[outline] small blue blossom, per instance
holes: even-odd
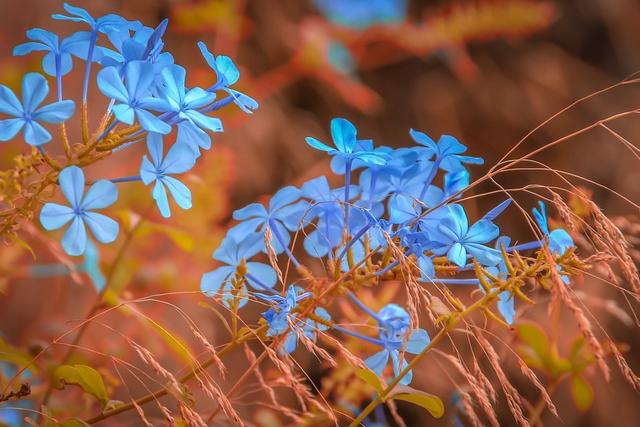
[[[171,214],[167,194],[167,188],[176,202],[183,210],[192,208],[191,192],[184,184],[169,175],[182,174],[192,169],[196,161],[195,157],[189,148],[181,144],[173,144],[164,158],[163,138],[160,134],[149,133],[147,137],[147,146],[151,159],[144,155],[140,171],[140,176],[145,186],[155,182],[152,194],[163,217],[169,218]]]
[[[247,261],[260,252],[262,237],[256,233],[250,233],[237,239],[228,234],[213,254],[213,258],[226,264],[203,275],[200,283],[201,291],[210,296],[215,296],[223,284],[231,286],[230,279],[236,272],[244,277],[247,283],[257,290],[263,291],[274,287],[277,279],[276,273],[271,266],[262,263]]]
[[[450,172],[456,172],[464,169],[464,164],[476,164],[480,165],[484,163],[483,158],[461,155],[468,149],[463,144],[459,143],[457,139],[449,135],[442,135],[437,143],[424,133],[411,129],[410,134],[414,141],[424,146],[424,154],[435,157],[435,162],[444,170]]]
[[[118,31],[125,25],[133,29],[139,28],[142,25],[137,21],[129,21],[119,15],[113,14],[108,14],[96,19],[95,19],[83,8],[72,6],[67,3],[64,3],[63,7],[70,16],[61,14],[53,14],[52,19],[77,22],[87,23],[93,32],[107,33],[111,31]]]
[[[295,351],[297,345],[298,337],[300,333],[304,334],[308,339],[315,340],[317,331],[323,331],[328,329],[327,326],[316,322],[312,320],[299,320],[297,314],[293,312],[299,302],[311,296],[311,292],[303,292],[298,286],[292,285],[287,289],[286,295],[283,297],[279,295],[267,295],[256,292],[255,296],[263,300],[273,304],[274,305],[262,314],[269,327],[267,334],[268,337],[279,336],[286,333],[285,340],[279,352],[289,354]],[[327,311],[322,308],[316,308],[315,314],[325,320],[330,321],[330,317]]]
[[[205,43],[200,40],[198,46],[206,62],[216,75],[217,81],[208,91],[212,92],[219,89],[223,90],[229,94],[232,98],[234,103],[243,111],[250,114],[259,106],[256,100],[230,87],[239,80],[240,73],[232,59],[227,56],[221,55],[215,56],[209,52]]]
[[[559,228],[550,232],[548,225],[545,202],[539,201],[539,209],[535,208],[533,210],[534,217],[538,225],[548,240],[550,252],[557,256],[562,256],[570,248],[575,246],[572,237],[563,229]]]
[[[27,73],[22,80],[22,104],[10,88],[0,84],[0,113],[15,117],[10,119],[0,120],[0,141],[6,141],[12,139],[23,129],[24,140],[29,144],[36,146],[49,142],[52,136],[39,122],[58,124],[68,120],[73,114],[75,110],[75,105],[73,101],[69,100],[60,101],[39,107],[49,92],[48,83],[43,75],[36,73]]]
[[[161,97],[166,101],[163,105],[159,105],[158,111],[171,113],[178,121],[178,129],[177,142],[186,144],[193,150],[195,154],[199,155],[199,148],[209,149],[211,145],[211,139],[206,131],[221,132],[223,128],[220,119],[207,116],[198,110],[212,103],[216,95],[198,87],[188,90],[185,85],[186,77],[186,71],[183,67],[174,64],[164,68],[161,73],[162,80],[159,92]]]
[[[111,205],[117,200],[118,192],[116,185],[107,180],[100,180],[91,185],[86,194],[84,193],[85,181],[83,170],[76,166],[69,166],[61,171],[58,178],[61,190],[68,201],[70,206],[53,203],[48,203],[43,206],[40,215],[40,222],[47,231],[58,229],[70,222],[72,222],[62,237],[62,245],[66,253],[73,256],[83,255],[87,244],[86,224],[88,225],[94,236],[100,243],[111,243],[117,238],[119,227],[118,223],[110,218],[92,210],[105,208]]]
[[[401,350],[411,354],[419,354],[430,342],[430,338],[427,332],[423,329],[414,330],[409,332],[410,323],[408,313],[401,307],[395,304],[388,304],[381,309],[377,314],[376,319],[378,323],[380,339],[384,348],[380,351],[365,360],[365,364],[378,375],[381,376],[391,357],[394,376],[398,376],[402,370],[406,368],[408,364],[400,355]],[[400,385],[408,385],[412,379],[412,373],[410,370],[400,381]]]
[[[228,234],[237,238],[241,238],[248,233],[252,233],[259,229],[259,233],[262,237],[268,227],[272,233],[271,244],[276,254],[280,254],[287,249],[291,241],[290,232],[298,229],[303,215],[308,206],[307,202],[299,201],[302,192],[294,186],[288,186],[281,189],[271,197],[267,208],[258,203],[253,203],[233,213],[233,218],[241,222],[229,230]],[[266,253],[266,248],[263,243],[260,248]]]
[[[331,122],[331,133],[333,142],[336,148],[333,148],[312,137],[307,137],[306,142],[312,147],[318,150],[326,152],[330,155],[343,157],[349,160],[353,160],[358,159],[365,163],[385,164],[388,159],[387,155],[373,151],[364,151],[358,144],[356,127],[349,121],[342,118],[334,118]]]
[[[434,185],[430,185],[423,195],[424,181],[418,164],[408,168],[400,175],[389,175],[387,178],[389,192],[391,195],[388,200],[389,221],[398,224],[408,222],[421,214],[423,206],[430,208],[436,206],[443,198],[443,191]]]
[[[76,33],[64,39],[60,43],[58,35],[42,29],[34,28],[26,32],[27,38],[33,41],[21,44],[15,47],[13,51],[13,56],[23,56],[36,51],[48,52],[44,56],[42,62],[42,66],[45,73],[51,76],[63,76],[70,72],[72,68],[72,58],[71,54],[79,45],[88,41],[88,34],[82,32]]]
[[[515,317],[515,299],[513,295],[510,291],[504,291],[499,294],[497,304],[498,310],[507,324],[512,325]],[[499,279],[504,280],[508,278],[509,273],[504,259],[503,259],[494,267],[488,267],[487,270],[490,274]],[[506,236],[502,236],[497,239],[495,246],[496,250],[501,251],[501,248],[508,249],[511,243],[511,239]],[[480,287],[480,289],[484,291],[484,288]]]
[[[151,97],[150,90],[154,78],[153,65],[145,61],[135,61],[130,63],[126,69],[124,82],[116,67],[107,67],[99,72],[97,80],[100,91],[106,96],[117,101],[112,108],[113,113],[120,122],[133,125],[136,118],[144,130],[167,135],[171,130],[171,126],[149,112],[149,108],[156,111],[167,109],[166,103],[159,99]]]

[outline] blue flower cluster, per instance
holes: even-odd
[[[55,79],[57,96],[54,102],[42,105],[49,92],[48,78],[38,73],[28,73],[23,77],[21,100],[6,86],[0,84],[0,141],[11,140],[22,131],[24,140],[45,155],[45,144],[53,139],[45,124],[65,125],[76,113],[76,102],[63,98],[63,78],[73,70],[74,58],[85,62],[81,105],[85,116],[93,65],[101,67],[96,78],[97,89],[107,98],[106,128],[100,129],[93,140],[83,142],[94,146],[128,128],[126,143],[116,149],[121,149],[146,139],[149,155],[143,157],[138,175],[95,181],[84,196],[85,179],[83,171],[72,161],[59,173],[58,182],[69,205],[49,203],[42,208],[40,219],[44,229],[53,230],[70,223],[62,240],[63,249],[70,255],[82,255],[87,247],[86,224],[98,242],[107,243],[114,241],[118,234],[118,224],[113,220],[92,210],[108,207],[116,201],[118,193],[115,183],[141,181],[146,185],[153,184],[152,195],[163,217],[171,217],[168,193],[180,208],[189,209],[192,203],[190,190],[174,177],[193,168],[203,149],[211,148],[211,133],[223,131],[221,120],[209,114],[233,103],[249,114],[258,107],[257,101],[231,87],[240,79],[239,70],[229,57],[210,53],[203,41],[197,44],[216,81],[208,88],[186,87],[186,69],[175,63],[172,54],[164,51],[163,37],[169,21],[163,20],[155,29],[111,13],[95,19],[84,9],[64,4],[65,14],[54,14],[53,19],[83,24],[85,28],[61,39],[57,34],[38,28],[27,31],[29,41],[16,47],[13,54],[21,56],[43,51],[42,68],[45,74]],[[175,130],[175,141],[165,154],[164,139]],[[86,125],[86,117],[82,117],[83,129]]]
[[[371,140],[359,138],[355,126],[346,119],[336,118],[331,123],[332,144],[328,144],[313,137],[306,138],[308,145],[331,156],[331,167],[334,173],[344,176],[344,184],[333,189],[326,176],[310,179],[299,188],[288,186],[277,192],[266,206],[254,203],[235,212],[233,216],[237,222],[213,257],[227,264],[203,276],[201,290],[212,297],[223,287],[223,300],[231,286],[250,286],[258,292],[270,291],[271,296],[261,298],[274,304],[264,317],[270,327],[270,333],[277,335],[294,331],[285,321],[297,303],[307,292],[297,291],[295,299],[290,294],[294,285],[285,286],[281,294],[274,290],[277,278],[272,266],[251,261],[258,253],[283,255],[297,268],[302,266],[292,246],[294,236],[301,240],[306,256],[322,259],[323,263],[346,274],[383,278],[402,262],[398,255],[398,250],[419,269],[419,281],[427,286],[431,284],[482,286],[479,278],[473,276],[475,263],[494,277],[506,280],[508,273],[502,253],[538,249],[546,243],[555,256],[561,256],[574,244],[568,233],[560,229],[549,231],[543,202],[533,213],[544,239],[512,246],[510,238],[501,234],[496,219],[510,206],[511,200],[506,200],[475,221],[470,221],[464,206],[458,202],[471,180],[467,165],[482,165],[482,158],[465,155],[466,147],[452,136],[444,135],[435,141],[423,132],[411,130],[410,135],[416,145],[405,148],[375,147]],[[422,329],[410,330],[408,313],[401,307],[392,304],[375,313],[351,294],[353,301],[379,324],[379,339],[363,336],[336,325],[331,326],[336,330],[359,337],[383,349],[365,361],[370,368],[380,374],[390,359],[396,376],[406,365],[399,355],[420,352],[429,342],[429,335]],[[512,324],[515,314],[514,297],[506,290],[499,295],[497,306],[506,323]],[[447,266],[447,277],[437,277],[437,263]],[[450,276],[454,269],[467,276],[463,277]],[[284,350],[293,350],[294,344],[290,343]],[[411,378],[408,374],[402,381],[407,383]],[[387,255],[387,263],[380,262]]]

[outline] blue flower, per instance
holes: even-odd
[[[430,207],[436,206],[443,198],[443,194],[442,190],[430,184],[423,196],[424,183],[422,171],[417,164],[407,169],[400,175],[390,175],[385,178],[388,183],[388,190],[391,194],[388,201],[389,220],[393,223],[400,224],[411,220],[421,214],[423,206]]]
[[[49,142],[52,138],[50,133],[38,122],[54,123],[55,124],[64,122],[72,116],[75,110],[75,103],[70,100],[59,101],[38,108],[49,92],[48,83],[43,75],[36,73],[27,73],[22,80],[22,103],[18,100],[13,91],[4,85],[0,85],[0,113],[15,117],[10,119],[0,120],[0,141],[7,141],[14,137],[24,128],[24,139],[28,144],[36,146]]]
[[[248,233],[254,233],[257,228],[262,237],[268,227],[272,233],[272,239],[271,244],[277,255],[288,249],[291,239],[289,231],[294,231],[298,229],[304,212],[307,208],[307,202],[299,202],[301,191],[293,186],[288,186],[281,189],[271,197],[267,208],[258,203],[253,203],[233,213],[233,218],[241,222],[230,230],[228,234],[240,239]],[[259,248],[266,252],[264,244]]]
[[[386,163],[388,159],[388,155],[378,152],[361,150],[362,146],[358,144],[356,127],[349,121],[342,118],[334,118],[331,122],[331,133],[333,142],[336,148],[333,148],[312,137],[308,137],[304,140],[313,148],[326,152],[330,155],[343,157],[349,161],[358,159],[365,163],[370,163],[382,165]]]
[[[344,226],[344,217],[341,202],[344,198],[345,188],[331,190],[326,177],[322,176],[304,183],[302,187],[302,195],[312,201],[312,203],[303,218],[307,224],[317,219],[314,229],[306,235],[304,242],[304,247],[308,254],[315,257],[322,257],[328,254],[330,250],[336,247],[341,243]],[[358,187],[353,186],[350,191],[351,198],[357,196],[359,191]]]
[[[230,280],[231,276],[236,272],[245,278],[245,281],[255,289],[263,291],[274,287],[276,283],[276,273],[271,266],[261,263],[247,261],[252,257],[256,255],[260,250],[262,236],[256,233],[251,233],[238,239],[228,234],[219,247],[213,254],[213,258],[226,264],[203,275],[200,283],[201,291],[210,296],[215,295],[223,284],[231,285]]]
[[[21,44],[15,47],[13,51],[13,56],[23,56],[36,51],[48,52],[44,56],[42,62],[42,66],[45,73],[51,76],[63,76],[70,72],[72,68],[72,58],[71,54],[79,45],[88,41],[88,33],[76,33],[60,42],[58,35],[42,29],[34,28],[26,32],[27,38],[33,41]]]
[[[463,163],[482,165],[484,162],[483,158],[461,155],[468,149],[463,144],[459,143],[457,139],[449,135],[442,135],[437,143],[424,133],[411,129],[410,134],[414,141],[426,147],[424,150],[427,156],[435,155],[435,162],[443,169],[449,172],[456,172],[465,169]]]
[[[215,94],[206,91],[198,87],[188,90],[185,85],[186,71],[183,67],[174,64],[164,68],[161,73],[162,81],[160,89],[160,95],[166,102],[158,111],[170,112],[179,120],[177,142],[186,144],[193,150],[195,154],[199,155],[199,148],[209,149],[211,145],[211,140],[206,131],[221,132],[223,128],[220,119],[207,116],[198,110],[208,105],[215,99]]]
[[[149,133],[147,137],[147,145],[151,160],[145,155],[140,170],[140,176],[145,186],[155,182],[152,194],[163,217],[169,218],[171,214],[167,194],[167,188],[176,202],[182,209],[190,209],[192,206],[190,190],[182,183],[169,175],[185,173],[195,165],[195,157],[189,148],[180,144],[174,144],[169,150],[167,154],[163,159],[164,148],[162,136],[154,133]]]
[[[229,87],[239,81],[240,73],[232,59],[227,56],[221,55],[215,56],[209,52],[205,43],[200,40],[198,46],[209,67],[214,71],[217,79],[216,83],[208,90],[212,92],[218,89],[224,90],[232,97],[235,104],[242,110],[247,113],[251,113],[260,106],[254,99]]]
[[[106,96],[117,101],[112,108],[113,113],[120,122],[133,125],[136,117],[142,128],[149,132],[154,132],[167,135],[171,130],[171,126],[152,114],[148,110],[166,110],[166,104],[162,100],[151,97],[149,92],[154,77],[152,64],[144,61],[135,61],[130,63],[125,72],[125,84],[116,67],[107,67],[99,72],[97,80],[100,91]]]
[[[117,67],[120,72],[127,68],[128,64],[134,61],[146,61],[154,64],[154,75],[158,76],[163,68],[174,63],[173,56],[168,52],[162,52],[164,44],[161,38],[166,30],[168,22],[165,18],[156,28],[143,27],[136,30],[132,37],[129,31],[129,26],[126,25],[118,31],[112,31],[108,35],[109,40],[116,50],[103,47],[99,47],[102,53],[100,62],[104,67],[112,66]]]
[[[115,184],[107,180],[100,180],[91,185],[86,195],[84,194],[85,180],[83,170],[76,166],[69,166],[61,171],[58,178],[61,190],[71,206],[66,206],[54,203],[48,203],[43,206],[40,215],[40,222],[46,230],[55,230],[71,222],[62,239],[62,245],[66,253],[73,256],[84,254],[87,243],[87,234],[85,226],[88,225],[94,236],[100,243],[111,243],[117,238],[119,227],[118,223],[112,219],[100,213],[92,212],[92,210],[105,208],[111,205],[117,200],[118,192]]]
[[[142,25],[137,21],[129,21],[119,15],[113,14],[108,14],[97,19],[95,19],[83,8],[72,6],[64,2],[63,9],[72,16],[70,16],[59,14],[52,14],[53,19],[77,22],[82,22],[88,24],[92,31],[95,32],[107,33],[111,31],[118,31],[125,25],[133,29],[139,28]]]
[[[533,209],[534,218],[542,231],[548,240],[550,252],[556,256],[562,256],[570,248],[575,246],[572,237],[563,229],[559,228],[550,232],[549,230],[546,211],[546,206],[544,202],[539,201],[539,210],[536,208]]]
[[[499,234],[499,228],[489,220],[481,219],[469,227],[466,213],[461,205],[454,204],[445,207],[439,215],[439,224],[429,227],[427,231],[431,240],[434,242],[433,253],[439,255],[447,254],[448,259],[460,267],[466,266],[468,253],[484,265],[494,266],[501,260],[500,252],[483,245],[497,238]]]
[[[299,320],[297,314],[293,312],[299,302],[311,296],[311,292],[306,292],[302,293],[302,289],[292,284],[287,290],[285,297],[278,295],[267,295],[256,292],[255,296],[263,300],[270,302],[274,305],[262,314],[269,327],[267,334],[268,337],[279,336],[285,333],[287,334],[279,352],[289,354],[295,351],[297,344],[298,336],[301,332],[309,339],[314,340],[316,336],[317,331],[323,331],[329,329],[326,325],[318,323],[312,320]],[[316,308],[315,314],[325,320],[330,321],[330,317],[327,311],[322,308]]]
[[[427,332],[423,329],[419,329],[409,332],[410,323],[408,313],[401,307],[395,304],[388,304],[381,309],[377,314],[376,319],[378,323],[379,331],[379,336],[384,348],[380,351],[365,360],[365,364],[378,375],[381,376],[391,357],[394,374],[397,377],[408,364],[400,355],[401,350],[413,354],[419,354],[430,342],[430,338]],[[412,379],[412,373],[410,370],[400,381],[400,385],[408,385]]]

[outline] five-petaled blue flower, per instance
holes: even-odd
[[[13,51],[13,56],[23,56],[31,53],[35,51],[42,51],[47,52],[44,56],[42,62],[42,66],[45,73],[51,76],[63,76],[70,72],[72,68],[72,58],[71,53],[76,51],[77,48],[88,40],[88,35],[84,32],[78,32],[64,39],[60,43],[58,35],[42,29],[34,28],[26,32],[27,37],[32,41],[21,44],[15,47]]]
[[[43,75],[36,73],[27,73],[22,80],[22,104],[10,88],[0,84],[0,113],[14,117],[9,119],[0,120],[0,141],[6,141],[15,137],[24,127],[24,139],[28,144],[36,146],[49,142],[52,136],[39,122],[59,124],[67,120],[73,115],[75,108],[74,101],[68,100],[60,101],[39,107],[49,92],[48,83]]]
[[[195,157],[189,148],[181,144],[173,144],[164,158],[163,138],[160,134],[149,133],[147,137],[147,145],[151,160],[145,155],[140,170],[140,176],[144,184],[148,185],[155,181],[155,185],[152,194],[163,217],[169,218],[171,214],[167,194],[167,188],[176,202],[182,209],[190,209],[192,205],[190,190],[182,183],[169,175],[185,173],[195,165]]]
[[[442,135],[437,143],[427,135],[425,133],[411,129],[410,134],[414,141],[426,147],[424,150],[427,156],[435,155],[435,162],[443,169],[449,172],[454,172],[465,169],[463,163],[482,165],[484,162],[483,158],[461,155],[468,149],[454,137],[449,135]]]
[[[167,135],[172,127],[148,111],[149,109],[159,111],[166,109],[166,104],[163,100],[151,97],[150,88],[154,80],[154,69],[151,63],[144,61],[134,61],[129,64],[125,73],[125,82],[116,67],[107,67],[99,72],[97,80],[99,88],[104,95],[117,101],[112,108],[113,113],[120,122],[133,125],[136,118],[144,130]]]
[[[572,238],[564,229],[558,228],[551,231],[549,230],[545,203],[539,200],[539,209],[535,208],[533,210],[534,218],[548,242],[549,249],[554,256],[562,256],[570,248],[575,246]],[[565,274],[561,274],[561,279],[567,286],[570,282],[569,277]],[[556,269],[561,272],[564,271],[560,265],[556,265]]]
[[[499,251],[484,245],[499,236],[499,228],[491,221],[482,218],[469,228],[466,214],[462,206],[457,204],[452,204],[436,211],[434,217],[439,223],[428,228],[427,232],[433,244],[432,252],[436,255],[446,255],[450,261],[461,267],[465,266],[467,262],[467,254],[474,256],[482,265],[495,266],[501,259]]]
[[[358,144],[356,128],[351,122],[343,118],[334,118],[331,122],[331,133],[333,142],[336,148],[333,148],[313,137],[306,137],[306,142],[313,148],[326,152],[330,155],[343,157],[349,161],[358,159],[365,163],[370,163],[382,165],[386,163],[388,159],[388,155],[373,150],[369,151],[362,150],[362,144]]]
[[[267,208],[258,203],[253,203],[233,213],[233,218],[241,222],[229,230],[228,234],[241,240],[247,233],[254,233],[258,228],[260,236],[263,236],[268,227],[272,234],[271,246],[278,255],[287,249],[291,240],[289,231],[296,231],[300,225],[302,216],[308,205],[304,202],[298,202],[302,192],[294,186],[288,186],[281,189],[271,197]],[[266,253],[266,248],[263,243],[260,247]]]
[[[209,149],[211,145],[211,139],[206,131],[221,132],[223,128],[220,119],[207,116],[198,110],[212,103],[215,98],[215,94],[208,92],[201,88],[197,87],[188,90],[185,85],[186,75],[186,70],[178,65],[171,65],[164,68],[161,73],[162,80],[160,90],[160,96],[167,102],[162,105],[158,105],[158,110],[172,114],[178,122],[178,129],[177,142],[186,144],[193,150],[195,154],[199,155],[199,148]]]
[[[203,275],[201,281],[201,291],[213,297],[219,290],[222,285],[230,285],[232,275],[236,273],[240,276],[255,289],[263,291],[274,287],[277,279],[276,273],[272,267],[263,263],[247,261],[260,251],[262,236],[256,233],[250,233],[237,239],[230,235],[226,236],[219,247],[213,254],[213,258],[226,264]],[[226,287],[223,292],[227,293]]]
[[[313,295],[309,292],[303,292],[298,286],[292,285],[288,288],[285,296],[255,293],[256,298],[257,297],[274,305],[262,314],[269,327],[267,334],[268,337],[279,336],[286,333],[286,336],[282,345],[279,349],[280,353],[290,353],[294,352],[297,346],[298,337],[301,333],[311,340],[315,339],[317,331],[323,331],[329,328],[325,325],[312,320],[301,320],[293,311],[297,306],[298,302]],[[322,308],[317,308],[314,314],[323,319],[329,321],[330,317],[327,311]]]
[[[62,245],[66,253],[73,256],[77,256],[84,253],[87,243],[86,225],[88,225],[94,236],[100,243],[111,243],[117,238],[119,227],[118,222],[104,215],[91,210],[105,208],[111,205],[117,200],[118,192],[116,185],[107,180],[100,180],[91,185],[88,191],[84,195],[85,179],[82,169],[76,166],[69,166],[61,171],[58,178],[61,190],[68,201],[70,206],[53,203],[46,203],[40,212],[40,222],[46,230],[55,230],[71,222],[62,239]]]
[[[419,354],[430,342],[430,338],[427,332],[423,329],[417,329],[409,332],[410,323],[408,313],[401,307],[395,304],[388,304],[381,309],[377,314],[376,319],[378,323],[379,331],[379,337],[384,348],[380,351],[365,360],[365,364],[378,375],[381,376],[391,357],[394,374],[397,377],[408,364],[400,355],[401,351],[413,354]],[[400,385],[408,385],[412,379],[412,373],[410,370],[400,381]]]
[[[215,73],[217,80],[215,84],[207,90],[211,92],[219,89],[223,90],[231,96],[235,104],[246,113],[251,113],[259,106],[256,100],[242,93],[229,87],[239,81],[240,73],[232,59],[227,56],[221,55],[215,56],[207,49],[206,44],[200,41],[198,46],[206,62]]]

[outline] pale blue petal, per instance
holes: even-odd
[[[164,151],[163,144],[163,139],[162,135],[155,133],[149,133],[147,137],[147,147],[152,159],[153,165],[158,169],[162,163],[163,155]]]
[[[145,110],[140,108],[136,108],[135,112],[141,127],[147,131],[162,134],[167,134],[171,132],[171,126],[160,119],[151,113]]]
[[[277,276],[275,270],[270,266],[262,263],[252,262],[247,262],[247,273],[259,280],[263,284],[272,289],[275,285],[277,280]],[[254,283],[249,279],[249,283],[256,289],[261,291],[262,287]]]
[[[48,84],[45,77],[38,73],[29,73],[24,76],[22,83],[22,97],[24,110],[30,112],[34,112],[44,99],[49,92]]]
[[[71,207],[75,208],[80,206],[84,192],[85,182],[84,174],[82,169],[76,166],[69,166],[61,171],[58,178],[61,190],[69,202]]]
[[[374,372],[379,376],[382,376],[384,370],[388,362],[389,358],[389,351],[385,349],[369,357],[364,361],[366,366]]]
[[[506,291],[499,293],[499,299],[497,303],[498,309],[507,324],[512,325],[515,317],[515,300],[511,293],[511,292]]]
[[[305,140],[307,144],[316,149],[327,152],[332,152],[337,151],[333,148],[328,146],[315,138],[311,137],[306,137]]]
[[[65,232],[62,239],[62,244],[63,248],[68,255],[74,256],[78,256],[83,254],[86,246],[87,236],[84,221],[78,216],[76,216],[69,227]]]
[[[182,183],[176,179],[169,176],[165,176],[160,179],[167,188],[178,205],[183,209],[190,209],[192,206],[192,199],[190,190]]]
[[[151,163],[146,155],[144,155],[143,158],[139,173],[142,181],[145,185],[149,185],[152,182],[158,178],[157,170],[155,166]]]
[[[161,214],[165,218],[170,218],[171,214],[170,208],[165,188],[161,180],[157,180],[153,189],[152,192],[153,199],[155,200]]]
[[[6,86],[0,84],[0,113],[22,118],[23,108],[21,104],[15,95],[13,91]]]
[[[89,210],[106,208],[116,202],[118,196],[118,190],[116,185],[110,181],[106,180],[99,180],[93,183],[82,200],[81,205],[82,209]]]
[[[195,166],[196,159],[191,150],[183,144],[174,144],[169,150],[162,164],[162,168],[166,174],[179,174],[187,172]]]
[[[206,273],[202,276],[200,284],[200,290],[208,296],[214,296],[219,290],[221,286],[235,270],[235,268],[230,266],[222,266],[214,270]]]
[[[106,67],[98,73],[97,80],[98,86],[101,92],[106,96],[122,103],[129,104],[129,99],[128,92],[116,67]]]
[[[466,262],[466,250],[464,246],[460,243],[456,241],[447,252],[447,258],[452,262],[461,267],[465,266]]]
[[[35,121],[28,121],[24,127],[24,137],[26,142],[31,145],[36,146],[49,142],[52,138],[50,133],[41,125]]]
[[[115,104],[112,108],[113,113],[120,122],[130,125],[133,125],[135,121],[135,110],[126,103],[119,104]]]
[[[184,113],[201,129],[206,129],[213,132],[222,132],[223,128],[221,120],[217,118],[208,116],[201,113],[195,110],[189,110]]]
[[[334,118],[331,122],[331,133],[333,141],[338,150],[344,153],[351,153],[356,143],[356,127],[349,121],[342,118]]]
[[[24,119],[19,118],[12,119],[0,120],[0,141],[7,141],[13,139],[21,130],[25,123]]]
[[[431,342],[430,338],[426,330],[422,329],[419,329],[412,332],[410,336],[407,344],[406,351],[413,354],[418,354],[423,351],[426,346]]]
[[[33,119],[55,124],[62,123],[72,117],[75,111],[75,103],[70,100],[64,100],[50,104],[38,109],[33,115]]]
[[[243,221],[249,218],[257,217],[263,218],[267,216],[267,212],[263,205],[258,203],[252,203],[240,209],[233,212],[233,219],[240,221]]]
[[[301,191],[297,188],[293,186],[286,186],[273,195],[269,202],[269,211],[273,213],[277,210],[298,200],[301,195]]]
[[[116,240],[119,230],[119,224],[114,220],[102,214],[94,212],[86,212],[84,218],[87,225],[88,225],[97,241],[104,243],[110,243]]]
[[[40,222],[45,229],[49,231],[57,229],[66,224],[74,218],[74,211],[70,207],[53,203],[46,203],[43,207],[40,213]]]

